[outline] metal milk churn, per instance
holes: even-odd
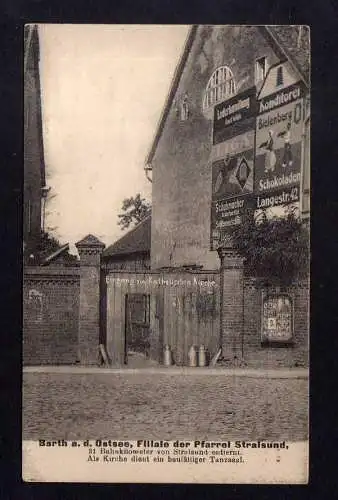
[[[206,351],[204,345],[200,345],[199,350],[198,362],[198,366],[202,367],[206,366]]]
[[[171,354],[170,346],[166,344],[164,347],[163,358],[164,367],[165,366],[171,366],[172,364],[172,352]]]
[[[194,345],[192,345],[189,350],[188,353],[188,366],[191,367],[196,367],[197,365],[197,354],[196,349]]]

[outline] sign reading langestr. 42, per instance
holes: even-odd
[[[254,191],[256,195],[256,208],[267,208],[299,201],[299,196],[301,173],[301,148],[304,118],[304,88],[302,82],[295,80],[287,62],[271,67],[264,84],[258,96],[258,112],[256,120],[255,159],[255,170]]]

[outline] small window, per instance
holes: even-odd
[[[208,82],[203,101],[203,111],[205,111],[212,107],[216,104],[225,100],[230,97],[236,93],[236,87],[234,77],[232,71],[227,66],[223,66],[215,70]]]
[[[182,100],[180,107],[180,115],[181,121],[185,121],[187,120],[189,116],[189,112],[188,99],[187,95],[185,95]]]
[[[283,67],[281,66],[280,65],[277,69],[276,84],[277,88],[278,86],[282,86],[284,82],[283,73]]]
[[[256,60],[255,75],[255,79],[256,83],[260,83],[264,80],[267,73],[267,59],[266,57],[262,57]]]

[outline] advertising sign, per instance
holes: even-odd
[[[302,83],[298,82],[271,94],[258,101],[258,114],[256,120],[255,172],[254,189],[256,196],[256,208],[266,208],[299,201],[301,170],[301,146],[304,116],[303,90]]]
[[[292,300],[290,296],[286,294],[280,294],[276,295],[268,295],[263,297],[262,314],[262,326],[261,339],[262,343],[273,342],[281,342],[283,343],[292,341],[293,331],[293,315]]]
[[[256,104],[256,88],[252,87],[244,92],[216,105],[214,111],[213,145],[218,144],[234,136],[238,135],[255,128]]]
[[[212,159],[212,195],[211,218],[211,246],[213,250],[222,242],[224,233],[231,231],[234,227],[239,225],[242,221],[246,211],[252,204],[252,198],[249,196],[253,194],[254,176],[254,129],[245,133],[232,138],[214,147]]]

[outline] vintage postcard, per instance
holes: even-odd
[[[310,27],[301,25],[113,25],[29,24],[24,29],[24,162],[23,391],[22,478],[27,482],[307,484],[309,465],[308,378],[309,360],[310,109]]]

